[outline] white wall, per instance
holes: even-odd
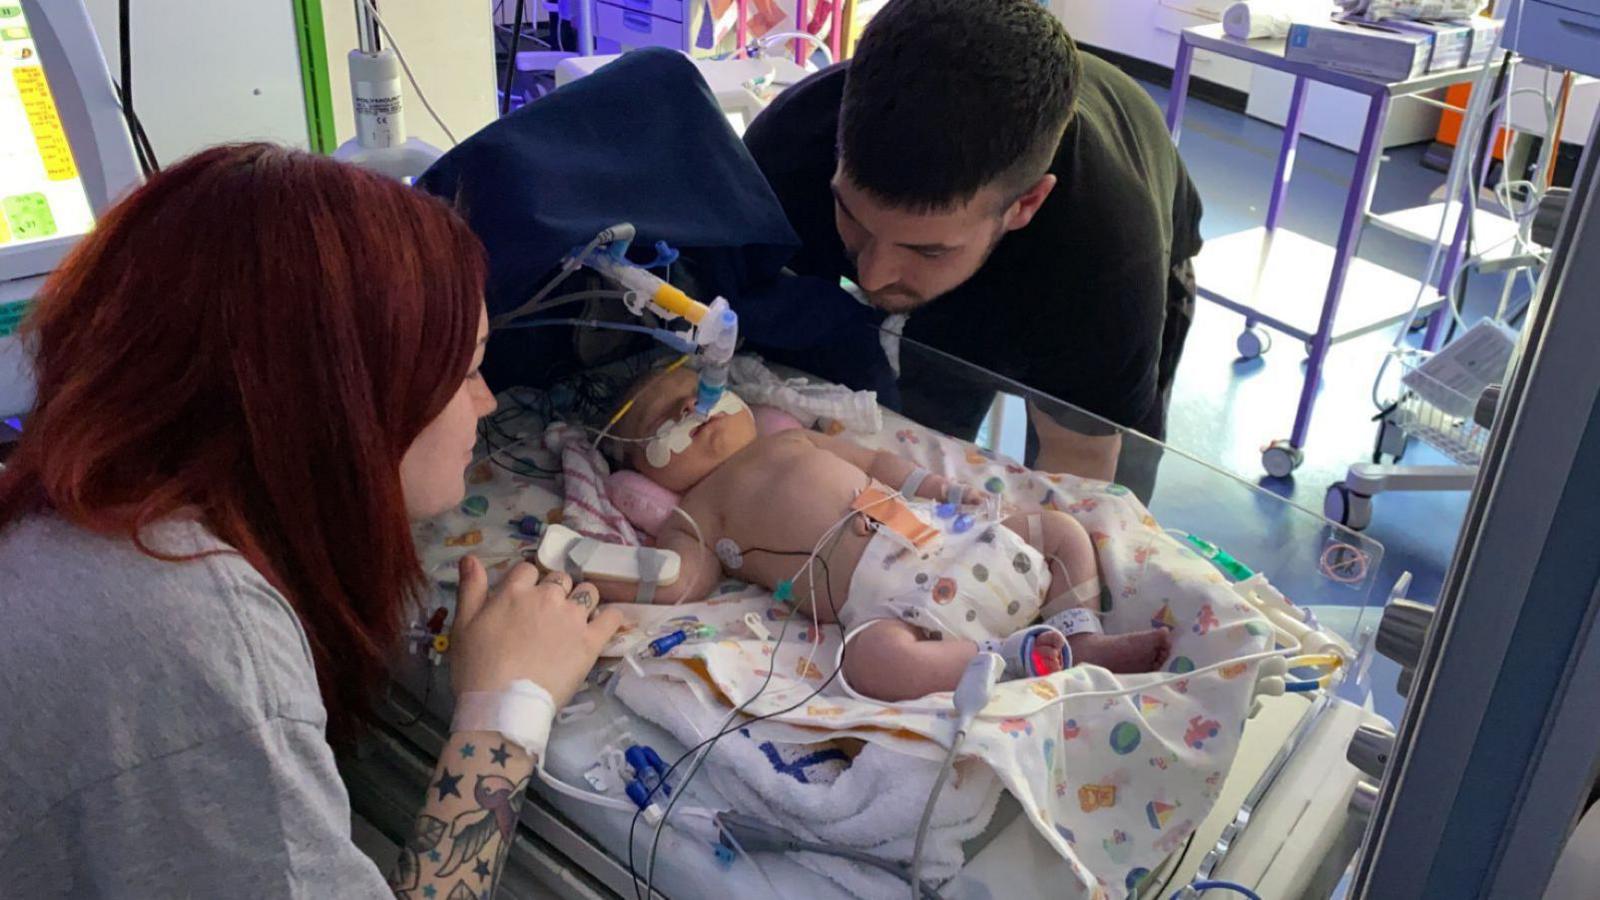
[[[159,160],[165,163],[214,143],[265,138],[305,147],[307,137],[297,44],[291,7],[287,0],[140,0],[131,4],[130,24],[135,105]],[[120,79],[117,0],[85,0],[115,81]]]
[[[1179,32],[1184,28],[1218,21],[1229,0],[1049,0],[1050,7],[1077,40],[1170,68],[1175,64]],[[1293,78],[1282,73],[1199,50],[1192,61],[1191,76],[1249,93],[1247,114],[1281,126],[1286,118]],[[1302,123],[1304,134],[1352,150],[1357,147],[1365,115],[1365,97],[1325,85],[1312,83]],[[1384,135],[1384,148],[1430,139],[1439,121],[1437,110],[1416,100],[1402,98],[1392,106]],[[1307,8],[1317,6],[1319,0],[1306,0]]]
[[[1049,0],[1050,10],[1064,22],[1074,39],[1088,45],[1114,51],[1168,68],[1173,67],[1176,60],[1179,32],[1184,28],[1218,21],[1224,0]],[[1245,92],[1250,90],[1253,66],[1205,52],[1195,54],[1192,76]]]
[[[492,22],[493,0],[378,0],[379,11],[432,105],[459,140],[491,122],[498,115]],[[327,38],[332,99],[339,143],[354,137],[354,123],[346,57],[357,45],[354,0],[321,0]],[[442,149],[449,149],[448,139],[432,120],[407,81],[405,87],[407,132]]]
[[[1367,96],[1325,84],[1313,82],[1308,87],[1305,110],[1302,116],[1302,134],[1354,152],[1358,151],[1369,105]],[[1386,121],[1382,145],[1384,149],[1430,140],[1436,135],[1440,114],[1438,108],[1411,97],[1401,97],[1392,101]],[[1292,98],[1293,76],[1275,70],[1263,69],[1256,73],[1246,110],[1248,115],[1281,126],[1285,123]],[[1432,94],[1437,99],[1443,99],[1443,90]]]
[[[135,104],[159,159],[164,163],[219,142],[266,139],[306,148],[309,142],[294,19],[290,0],[138,0],[130,5]],[[491,13],[495,0],[379,0],[380,10],[432,103],[459,138],[493,120],[496,103]],[[348,140],[354,133],[346,56],[356,45],[354,0],[322,0],[332,100],[338,141]],[[117,0],[84,0],[115,78],[120,66],[117,36]],[[407,83],[407,122],[410,133],[444,149],[449,142],[427,115]]]

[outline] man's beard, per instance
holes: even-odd
[[[881,311],[891,314],[904,314],[909,313],[927,304],[930,300],[910,292],[897,289],[891,289],[887,291],[869,294],[868,297],[873,307]]]
[[[989,243],[978,265],[968,277],[950,289],[932,297],[926,297],[901,287],[897,284],[878,292],[868,292],[867,296],[873,307],[888,314],[907,314],[935,301],[960,287],[977,274],[988,261],[1006,233],[1003,228],[999,228]],[[851,257],[851,265],[855,266],[855,259]]]

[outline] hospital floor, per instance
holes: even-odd
[[[1243,325],[1241,316],[1201,299],[1176,380],[1170,413],[1169,444],[1319,513],[1328,485],[1343,478],[1348,466],[1371,456],[1375,432],[1371,387],[1376,370],[1393,340],[1393,329],[1334,346],[1327,361],[1302,465],[1288,480],[1266,477],[1260,465],[1261,446],[1289,435],[1303,378],[1304,354],[1297,341],[1277,334],[1272,349],[1256,360],[1239,360],[1234,341]],[[1205,200],[1204,236],[1214,238],[1255,227],[1263,221],[1282,130],[1272,125],[1190,97],[1180,151]],[[1435,601],[1468,503],[1466,492],[1382,494],[1375,499],[1372,524],[1365,533],[1383,545],[1384,556],[1371,603],[1379,604],[1402,571],[1413,574],[1412,598]],[[1283,221],[1288,228],[1330,245],[1335,241],[1355,154],[1312,139],[1301,139]],[[1443,185],[1444,175],[1420,165],[1425,144],[1390,150],[1382,164],[1372,207],[1377,213],[1421,204]],[[1407,274],[1420,272],[1428,258],[1426,247],[1373,228],[1365,229],[1359,256]],[[1499,276],[1470,278],[1463,315],[1468,324],[1495,311],[1502,284]],[[1404,702],[1393,690],[1396,667],[1381,658],[1373,669],[1374,700],[1380,713],[1397,722]],[[1441,454],[1414,442],[1403,461],[1407,464],[1449,464]],[[1167,89],[1146,85],[1164,109]]]

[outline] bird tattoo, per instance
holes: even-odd
[[[509,844],[516,827],[524,791],[528,783],[526,778],[518,785],[501,775],[479,775],[472,792],[478,808],[455,817],[451,829],[452,845],[448,856],[439,872],[439,877],[448,877],[478,856],[497,835],[503,846]]]

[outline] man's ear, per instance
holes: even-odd
[[[1006,231],[1014,231],[1026,227],[1032,220],[1057,184],[1057,176],[1048,173],[1043,176],[1009,206],[1003,216],[1004,227]]]

